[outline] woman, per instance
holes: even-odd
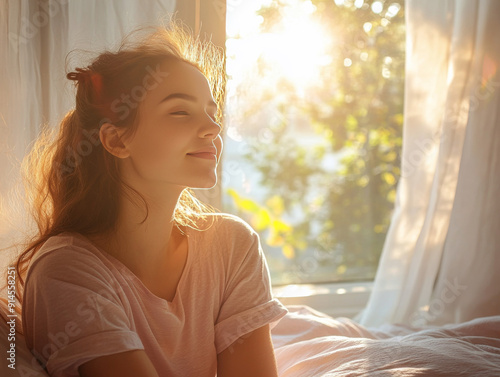
[[[41,136],[26,162],[34,196],[33,209],[40,232],[17,261],[18,282],[23,289],[22,322],[27,346],[51,376],[133,377],[202,376],[278,376],[270,331],[288,311],[271,293],[269,272],[256,232],[241,219],[228,214],[212,213],[191,195],[189,188],[210,188],[216,184],[216,171],[222,148],[220,124],[223,80],[221,55],[214,46],[193,39],[173,22],[169,29],[159,28],[136,43],[125,40],[118,51],[101,53],[85,70],[78,68],[66,76],[77,85],[76,107],[64,117],[56,141]]]

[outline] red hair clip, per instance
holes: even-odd
[[[76,68],[75,71],[77,72],[71,72],[67,74],[67,79],[74,80],[80,82],[86,82],[90,79],[93,88],[96,95],[96,99],[101,99],[102,87],[103,83],[102,82],[102,76],[98,73],[92,71],[88,69]]]
[[[101,98],[102,86],[102,77],[99,73],[95,72],[92,72],[91,77],[91,79],[96,96],[97,101],[98,100]]]

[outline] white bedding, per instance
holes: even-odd
[[[367,376],[385,377],[394,376],[449,376],[500,377],[500,316],[481,318],[463,324],[434,329],[419,330],[394,325],[376,329],[368,329],[346,318],[332,318],[307,306],[297,305],[289,305],[289,312],[271,331],[280,377],[293,377],[340,376],[344,377]],[[3,322],[0,328],[0,350],[3,355],[0,361],[0,377],[43,377],[48,375],[38,369],[25,345],[22,337],[16,339],[16,370],[7,368],[7,328]]]
[[[364,327],[347,318],[332,318],[307,306],[297,305],[290,305],[288,314],[271,331],[277,360],[279,376],[284,377],[340,376],[344,377],[367,376],[396,376],[400,377],[419,376],[449,376],[500,377],[500,316],[484,317],[466,323],[438,328],[420,329],[394,325],[373,329]]]

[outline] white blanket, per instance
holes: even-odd
[[[400,377],[419,376],[449,376],[500,377],[500,316],[480,318],[466,323],[436,328],[414,328],[392,325],[374,329],[364,327],[347,318],[332,318],[307,306],[299,305],[286,306],[290,311],[271,331],[280,377],[351,376],[395,376]]]
[[[293,377],[340,376],[344,377],[367,376],[385,377],[394,376],[449,376],[500,377],[500,316],[481,318],[463,324],[424,330],[392,325],[376,329],[368,329],[347,318],[332,318],[307,306],[297,305],[289,305],[289,312],[271,331],[280,377]],[[0,377],[40,377],[47,376],[38,366],[24,344],[24,337],[16,337],[16,370],[8,368],[8,328],[4,322],[0,328],[0,350],[3,355],[0,360]]]

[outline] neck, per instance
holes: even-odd
[[[148,204],[147,212],[143,201],[139,199],[132,202],[125,195],[120,198],[120,210],[114,230],[95,242],[107,252],[123,263],[138,276],[151,276],[168,264],[175,254],[183,238],[182,234],[173,222],[173,216],[182,188],[163,188],[155,195],[150,192],[147,196],[141,191]]]

